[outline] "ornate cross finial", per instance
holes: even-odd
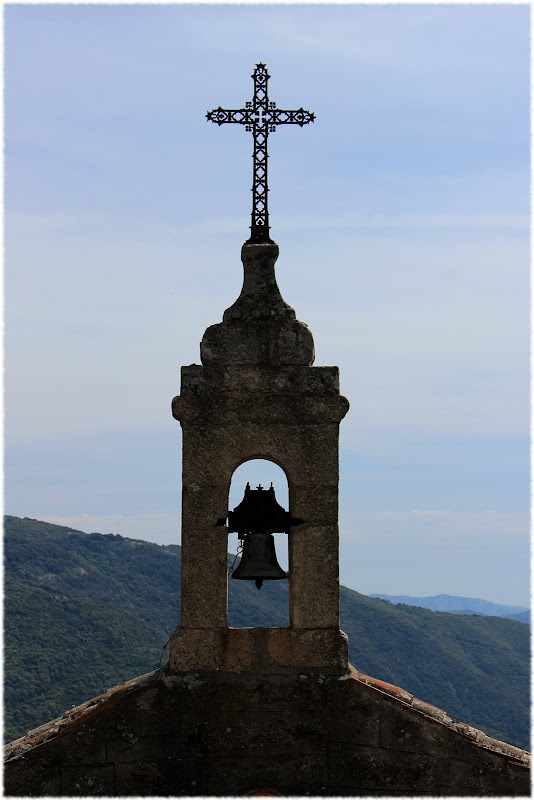
[[[247,243],[273,242],[269,236],[269,222],[267,202],[268,187],[267,182],[267,144],[268,134],[275,131],[278,125],[293,124],[303,125],[314,121],[316,115],[301,108],[293,111],[277,109],[276,104],[268,100],[267,84],[269,75],[265,64],[258,63],[253,73],[254,87],[253,100],[246,102],[246,107],[237,110],[218,108],[206,114],[207,119],[220,125],[227,123],[236,123],[245,125],[245,129],[253,133],[254,142],[253,165],[253,197],[251,235]]]

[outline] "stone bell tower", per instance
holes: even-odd
[[[244,283],[239,299],[224,313],[223,322],[207,328],[201,343],[202,365],[182,366],[181,395],[173,400],[172,409],[183,430],[182,551],[181,624],[170,640],[170,667],[172,671],[198,670],[296,672],[306,669],[345,672],[348,668],[347,638],[339,629],[338,456],[339,423],[348,410],[348,401],[339,394],[338,367],[313,367],[314,349],[311,333],[281,296],[273,270],[279,249],[275,243],[243,244]],[[227,516],[230,483],[234,470],[245,461],[257,458],[271,460],[283,469],[288,479],[290,515],[304,521],[289,532],[289,628],[255,628],[235,629],[227,627],[227,529],[216,525],[218,519]]]
[[[241,249],[244,279],[240,297],[224,313],[222,322],[208,327],[201,342],[201,365],[182,366],[180,395],[172,401],[173,416],[182,423],[183,441],[181,624],[171,638],[169,667],[172,672],[203,671],[285,673],[320,670],[342,674],[348,670],[347,638],[339,629],[338,453],[339,425],[350,404],[339,393],[338,367],[314,367],[314,346],[311,332],[281,296],[274,273],[279,247],[270,239],[267,206],[267,137],[279,124],[306,124],[315,118],[309,111],[283,111],[268,101],[266,65],[258,64],[254,72],[254,100],[241,110],[217,109],[207,115],[214,123],[238,122],[254,133],[254,173],[251,236]],[[260,458],[273,461],[284,470],[289,486],[289,514],[304,521],[289,531],[289,628],[234,628],[227,627],[227,528],[218,526],[216,521],[227,517],[230,482],[235,469],[245,461]]]

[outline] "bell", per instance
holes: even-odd
[[[241,560],[238,566],[232,573],[231,577],[235,579],[248,580],[255,580],[256,586],[260,590],[263,580],[272,580],[287,579],[287,574],[279,565],[276,557],[275,544],[272,534],[263,532],[252,532],[244,535],[243,550]]]

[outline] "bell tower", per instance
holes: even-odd
[[[348,411],[349,403],[339,392],[338,367],[314,367],[313,336],[280,294],[275,275],[278,245],[270,239],[266,199],[261,197],[253,204],[252,233],[240,252],[245,275],[240,296],[223,314],[223,322],[207,327],[200,346],[201,364],[182,367],[180,395],[172,401],[172,412],[183,428],[181,623],[171,638],[169,672],[253,672],[266,674],[316,672],[339,675],[348,671],[347,638],[339,628],[338,452],[339,424]],[[227,624],[227,527],[230,480],[235,469],[249,459],[270,459],[284,470],[289,486],[288,536],[289,628],[229,628]],[[255,73],[255,101],[258,95],[271,114],[301,114],[299,125],[314,118],[307,112],[280,112],[267,102],[265,65],[257,65]],[[219,108],[217,122],[244,120],[221,119],[221,114],[257,114],[249,120],[256,141],[256,128],[269,123],[249,103],[244,110],[227,112]],[[256,90],[256,72],[265,85],[264,95]],[[254,192],[262,166],[254,163]],[[259,220],[253,213],[261,205],[263,215]],[[267,154],[266,143],[261,156],[266,167]]]

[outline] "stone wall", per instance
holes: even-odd
[[[4,777],[7,796],[131,796],[241,796],[263,787],[287,796],[452,795],[508,796],[529,794],[529,755],[448,718],[442,711],[412,698],[408,693],[354,672],[344,677],[312,674],[292,675],[170,675],[161,670],[111,691],[8,747]]]

